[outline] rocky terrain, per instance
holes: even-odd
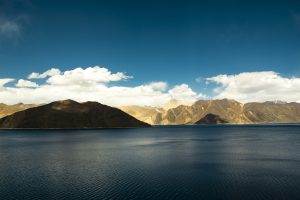
[[[267,102],[261,103],[249,103],[243,104],[234,100],[226,99],[221,100],[199,100],[190,106],[182,105],[170,109],[147,107],[146,111],[144,107],[139,107],[138,111],[133,107],[120,108],[124,111],[132,115],[141,120],[151,124],[165,125],[188,124],[194,124],[206,115],[210,113],[218,116],[232,124],[244,124],[267,123],[300,123],[300,103]]]
[[[17,112],[13,114],[0,119],[0,128],[70,128],[105,128],[128,127],[150,127],[150,125],[144,122],[140,121],[126,113],[116,108],[111,107],[95,102],[90,102],[80,103],[70,100],[63,101],[58,101],[48,104],[36,107],[31,108],[21,111]]]
[[[166,125],[189,124],[194,124],[204,117],[208,114],[216,115],[225,121],[231,124],[246,124],[269,123],[300,123],[300,103],[271,102],[257,103],[249,103],[243,104],[234,100],[226,99],[220,100],[200,100],[191,105],[176,105],[179,103],[173,100],[170,103],[163,107],[135,106],[121,106],[119,109],[125,112],[143,122],[154,125]],[[10,105],[0,104],[0,117],[7,116],[19,111],[25,110],[29,108],[35,107],[38,105],[30,105],[22,104]],[[58,104],[65,101],[59,101],[55,104]],[[88,103],[84,103],[81,105],[85,105]],[[73,112],[77,112],[75,108]],[[98,104],[103,106],[102,104]]]

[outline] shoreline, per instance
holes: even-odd
[[[2,130],[15,130],[20,131],[25,130],[27,131],[44,130],[52,131],[61,130],[71,131],[76,130],[94,130],[117,129],[115,130],[122,129],[138,129],[165,128],[172,128],[193,127],[272,127],[276,126],[280,127],[287,126],[300,126],[300,123],[260,123],[258,124],[189,124],[169,125],[153,125],[150,127],[108,127],[88,128],[0,128],[0,132]]]

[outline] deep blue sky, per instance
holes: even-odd
[[[114,72],[121,71],[136,77],[125,84],[136,84],[153,81],[167,81],[171,84],[188,83],[197,91],[196,77],[208,77],[220,74],[231,74],[243,72],[272,70],[287,76],[300,76],[300,1],[277,0],[224,1],[187,1],[122,1],[112,0],[106,1],[51,0],[15,1],[13,2],[0,0],[1,17],[5,19],[17,19],[21,27],[19,34],[13,37],[5,37],[0,40],[0,70],[1,78],[9,77],[22,78],[33,71],[42,72],[53,67],[63,70],[72,69],[79,66],[84,67],[97,65],[109,68]]]

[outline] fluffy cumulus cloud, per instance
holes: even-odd
[[[94,67],[89,67],[85,69],[81,68],[77,68],[73,70],[67,71],[51,76],[46,82],[52,85],[80,85],[84,86],[93,85],[103,84],[111,82],[124,80],[132,77],[126,75],[122,72],[112,73],[107,69],[102,67],[96,66]]]
[[[47,103],[53,101],[65,99],[73,99],[80,102],[89,101],[95,101],[112,106],[133,105],[162,106],[174,98],[187,101],[195,101],[202,95],[195,93],[187,84],[177,85],[169,88],[168,84],[165,82],[152,82],[135,86],[122,86],[122,82],[133,77],[121,72],[114,73],[104,67],[94,66],[96,67],[80,68],[76,68],[72,70],[64,71],[57,69],[51,69],[41,73],[34,72],[29,75],[27,79],[41,79],[42,83],[38,85],[37,83],[27,80],[20,79],[15,83],[15,87],[6,86],[6,84],[14,81],[14,79],[0,79],[0,102],[9,104],[13,104],[21,102],[26,103]],[[117,82],[112,87],[110,82]]]
[[[260,102],[276,100],[291,102],[300,102],[300,78],[294,77],[284,77],[277,73],[272,71],[258,72],[248,72],[232,75],[219,75],[208,78],[202,78],[206,82],[216,84],[216,87],[211,87],[215,95],[208,97],[204,94],[195,92],[186,84],[182,84],[170,86],[165,82],[160,81],[147,83],[134,86],[123,86],[122,82],[132,78],[125,73],[121,72],[114,73],[103,67],[96,66],[84,68],[79,67],[72,70],[64,71],[53,68],[41,73],[33,72],[27,78],[31,80],[22,79],[16,80],[12,78],[0,78],[0,103],[15,104],[20,102],[27,103],[47,103],[53,101],[65,99],[73,99],[80,102],[89,101],[95,101],[112,106],[133,105],[162,106],[175,99],[182,103],[189,104],[199,99],[220,99],[227,98],[234,99],[241,102]],[[38,84],[31,79],[41,79]],[[114,81],[116,84],[109,84]]]
[[[204,94],[200,93],[198,94],[191,89],[187,84],[180,84],[182,85],[177,85],[173,87],[173,88],[168,91],[168,94],[174,99],[176,99],[182,102],[190,103],[194,101],[196,100],[194,99],[201,99],[206,98],[208,97]]]
[[[59,69],[53,68],[49,70],[46,71],[46,72],[39,74],[41,73],[37,73],[35,72],[31,73],[28,77],[28,79],[43,79],[47,77],[56,76],[54,75],[58,75],[62,72]]]
[[[34,82],[22,79],[18,80],[18,82],[16,83],[16,87],[22,87],[20,88],[24,87],[22,88],[26,87],[30,87],[34,88],[38,87],[38,84]]]
[[[247,72],[234,75],[220,75],[206,79],[210,82],[213,82],[219,85],[219,87],[215,88],[214,91],[216,95],[214,98],[228,98],[237,100],[241,102],[255,102],[274,101],[278,100],[290,102],[300,102],[300,78],[294,77],[284,77],[277,73],[272,71],[265,71],[261,72]]]

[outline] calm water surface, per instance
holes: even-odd
[[[158,127],[142,129],[69,130],[65,131],[56,130],[48,131],[41,130],[27,131],[22,130],[14,131],[0,130],[0,199],[6,200],[15,199],[25,200],[44,199],[142,199],[201,199],[205,200],[214,199],[247,199],[251,200],[262,199],[274,200],[279,199],[300,200],[300,126],[292,126],[198,126]]]

